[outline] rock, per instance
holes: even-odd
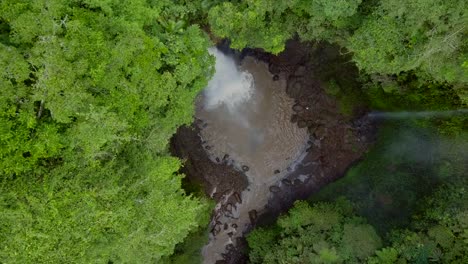
[[[281,191],[281,189],[277,186],[270,186],[269,188],[270,192],[277,193]]]
[[[217,156],[215,160],[217,161],[215,162],[218,162],[219,164],[220,160]]]
[[[293,111],[298,112],[304,111],[303,110],[304,108],[300,105],[298,104],[296,104],[292,107]]]
[[[228,203],[225,207],[225,211],[232,213],[232,204]]]
[[[236,229],[237,229],[238,225],[234,223],[231,225],[231,226]]]
[[[231,251],[235,249],[234,245],[233,244],[230,244],[226,245],[225,249],[229,251]]]
[[[243,165],[242,168],[243,171],[245,172],[249,171],[249,167],[245,165]]]
[[[274,63],[270,63],[269,66],[269,71],[273,74],[278,74],[280,73],[280,69],[279,66]]]
[[[288,179],[283,179],[282,182],[284,184],[287,186],[291,186],[292,184],[292,182]]]
[[[328,129],[327,128],[323,126],[319,126],[315,131],[314,134],[317,139],[322,140],[327,134],[328,133]]]
[[[236,198],[237,203],[242,203],[242,200],[240,194],[236,192],[234,192],[234,195],[233,193],[235,200]]]
[[[294,185],[299,185],[303,183],[301,180],[297,179],[294,180]]]
[[[205,128],[209,125],[206,123],[202,125],[202,128]]]
[[[228,236],[231,237],[233,236],[233,232],[231,232],[227,233]]]
[[[214,235],[212,236],[216,236],[221,230],[220,226],[218,225],[217,225],[212,229],[211,233]]]
[[[280,172],[280,170],[274,170],[274,174],[279,174]]]
[[[210,150],[211,148],[211,146],[205,146],[206,151],[207,150]]]
[[[297,124],[299,128],[303,128],[307,127],[307,122],[303,120],[299,120]]]
[[[301,94],[303,85],[301,81],[293,79],[290,82],[289,80],[286,90],[287,94],[294,98],[298,98]]]
[[[257,217],[257,212],[256,210],[252,210],[248,212],[249,216],[249,217],[251,224],[254,224],[257,219],[258,215]]]
[[[224,230],[227,230],[228,228],[228,224],[226,223],[224,223]]]
[[[226,154],[224,155],[222,160],[225,161],[227,161],[229,158],[230,157],[229,154]]]
[[[279,79],[279,75],[275,74],[273,77],[273,81],[278,81]]]
[[[197,118],[195,118],[194,124],[198,126],[198,127],[202,127],[200,126],[205,122],[201,119]]]
[[[294,114],[291,116],[291,121],[292,123],[296,123],[298,120],[298,115]]]
[[[292,172],[292,168],[291,167],[287,167],[287,171],[290,172]]]
[[[304,66],[299,66],[294,73],[294,75],[299,76],[304,76],[306,72],[306,67]]]

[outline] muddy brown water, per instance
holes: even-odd
[[[209,243],[203,248],[204,263],[213,263],[223,258],[222,254],[248,229],[256,215],[264,209],[274,189],[274,185],[292,171],[305,154],[305,150],[309,147],[307,143],[309,136],[306,128],[301,128],[290,122],[293,111],[294,100],[285,94],[286,80],[273,78],[266,64],[251,57],[244,58],[239,66],[234,61],[217,50],[213,49],[209,51],[216,57],[216,73],[203,93],[197,98],[196,107],[196,118],[201,119],[200,136],[205,144],[205,148],[212,161],[227,160],[248,177],[249,185],[233,203],[231,197],[235,193],[225,193],[216,206],[211,226],[212,230]],[[217,191],[214,187],[212,194]]]

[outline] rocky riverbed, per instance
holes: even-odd
[[[310,45],[290,40],[285,51],[277,56],[265,53],[260,50],[245,50],[237,56],[241,59],[254,58],[268,65],[271,81],[279,83],[283,93],[291,98],[289,120],[299,129],[308,129],[308,138],[303,142],[305,150],[295,166],[272,170],[271,182],[265,188],[265,194],[261,190],[255,194],[263,196],[255,199],[265,199],[265,207],[242,211],[243,195],[246,189],[255,188],[251,181],[249,186],[250,166],[238,164],[228,152],[214,158],[211,144],[203,140],[203,129],[209,129],[209,123],[197,118],[192,126],[180,128],[171,143],[172,152],[185,161],[184,172],[192,183],[201,185],[206,194],[217,202],[210,225],[212,238],[210,243],[224,243],[220,245],[214,245],[219,254],[205,263],[243,263],[247,260],[243,252],[245,245],[243,235],[256,225],[273,222],[278,215],[290,208],[295,200],[306,198],[327,184],[341,177],[351,165],[360,159],[373,141],[375,133],[374,125],[365,116],[365,109],[358,107],[350,114],[343,114],[338,101],[326,92],[324,76],[336,75],[352,79],[357,70],[344,62],[337,49],[326,45]],[[225,221],[232,218],[247,217],[250,224],[241,226],[235,221]],[[226,238],[216,240],[222,233]]]

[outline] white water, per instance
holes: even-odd
[[[231,112],[236,112],[240,105],[251,98],[254,88],[253,75],[245,71],[239,71],[234,61],[215,48],[210,48],[209,53],[216,57],[215,74],[209,82],[207,87],[204,90],[205,98],[204,103],[205,109],[209,111],[221,106],[222,105],[226,106]]]

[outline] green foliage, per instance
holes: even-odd
[[[290,38],[297,34],[304,40],[326,40],[332,42],[341,42],[348,34],[348,29],[353,27],[356,12],[361,0],[348,0],[334,1],[318,0],[308,1],[298,0],[281,2],[269,0],[256,1],[251,0],[238,3],[225,2],[214,7],[209,12],[208,19],[214,34],[220,37],[228,37],[232,42],[232,47],[239,49],[246,47],[259,47],[275,54],[281,52],[284,48],[284,43]]]
[[[206,220],[207,202],[188,195],[181,189],[180,161],[168,155],[167,142],[178,126],[192,121],[194,96],[205,86],[212,72],[212,60],[207,51],[209,42],[205,34],[196,26],[187,26],[186,15],[190,10],[171,1],[114,0],[102,1],[51,1],[5,0],[0,3],[0,65],[3,70],[0,76],[0,187],[0,260],[8,263],[149,263],[171,254],[175,246]]]
[[[223,38],[227,37],[231,39],[233,48],[241,49],[245,47],[262,47],[273,53],[280,53],[284,48],[284,44],[292,35],[288,27],[276,12],[273,2],[265,3],[258,1],[247,1],[247,3],[238,5],[228,2],[226,2],[212,8],[209,12],[209,20],[213,33],[218,36]],[[269,15],[273,16],[268,20]]]
[[[340,200],[334,203],[318,203],[311,206],[306,202],[296,202],[294,207],[285,215],[278,219],[276,226],[265,229],[255,229],[247,238],[251,251],[249,256],[252,263],[362,263],[367,257],[372,255],[381,245],[381,239],[370,225],[366,224],[363,218],[355,216],[351,205],[345,200]]]
[[[330,81],[325,84],[325,92],[330,95],[337,99],[339,106],[338,106],[340,111],[343,115],[353,117],[354,109],[359,106],[366,101],[364,96],[359,89],[355,89],[355,87],[352,87],[350,83],[345,83],[343,88],[340,86],[335,79],[331,79]]]
[[[160,262],[163,263],[186,264],[198,263],[202,263],[202,247],[208,243],[209,231],[205,225],[201,225],[197,230],[193,231],[186,237],[184,241],[176,246],[172,255],[164,257]],[[205,201],[210,206],[206,206],[204,212],[200,212],[199,216],[201,220],[199,222],[203,223],[207,223],[210,221],[211,213],[216,203],[212,200]]]
[[[467,181],[464,179],[455,185],[446,185],[441,188],[421,204],[422,214],[416,215],[412,225],[411,231],[408,230],[395,232],[392,237],[392,245],[377,252],[376,256],[370,258],[369,263],[426,263],[430,262],[447,263],[466,263],[468,260],[466,253],[468,246],[468,196],[466,192]]]
[[[429,74],[438,81],[459,82],[467,83],[468,72],[466,67],[461,67],[466,60],[466,41],[462,41],[467,33],[466,24],[467,19],[466,12],[466,1],[460,0],[453,1],[429,0],[405,1],[390,0],[388,1],[381,1],[380,6],[373,12],[353,35],[346,46],[354,53],[354,59],[359,67],[370,73],[393,74],[418,69]]]

